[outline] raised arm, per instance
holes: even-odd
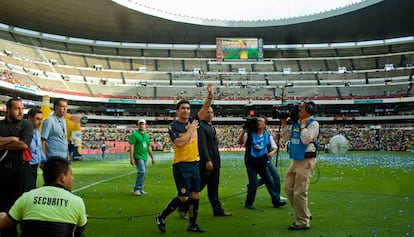
[[[246,129],[244,128],[242,128],[240,133],[238,139],[237,143],[242,146],[244,145],[245,141],[245,137]]]
[[[287,122],[285,118],[281,118],[280,120],[281,124],[281,128],[280,135],[282,139],[286,141],[290,139],[290,130],[288,129]]]
[[[205,113],[207,112],[211,105],[211,103],[214,98],[213,86],[210,82],[207,86],[207,91],[208,93],[205,101],[202,107],[198,112],[198,114],[197,112],[198,118],[203,118]]]

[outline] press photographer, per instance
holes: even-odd
[[[272,136],[266,131],[267,123],[267,118],[264,116],[258,116],[257,118],[249,117],[243,127],[238,139],[238,143],[245,146],[245,164],[249,181],[245,204],[245,208],[251,209],[255,209],[253,204],[255,199],[258,184],[257,175],[259,174],[264,182],[271,197],[273,206],[276,207],[280,207],[286,205],[286,202],[280,200],[280,187],[278,192],[278,190],[273,182],[273,180],[269,171],[268,166],[270,164],[270,160],[276,152],[277,148],[276,144]]]
[[[289,155],[291,159],[291,164],[285,175],[285,191],[291,204],[295,211],[295,222],[289,226],[288,230],[308,230],[310,227],[310,222],[312,215],[308,207],[308,189],[312,172],[316,165],[316,145],[319,132],[319,124],[313,116],[316,111],[316,104],[312,101],[308,101],[306,100],[297,108],[298,118],[288,129],[286,118],[281,118],[282,133],[281,134],[285,141],[289,140],[290,144]]]

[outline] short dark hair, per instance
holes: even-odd
[[[19,97],[14,97],[10,99],[6,102],[6,109],[11,109],[12,105],[12,102],[15,101],[21,101],[23,100]]]
[[[260,114],[256,117],[259,118],[263,118],[266,125],[267,125],[268,121],[267,117],[265,115],[261,114]]]
[[[42,113],[42,111],[38,108],[34,107],[36,108],[32,108],[28,111],[28,115],[30,118],[34,118],[36,114]]]
[[[67,102],[67,100],[63,98],[57,98],[59,99],[55,99],[53,105],[53,110],[57,109],[56,108],[56,106],[58,106],[60,102]]]
[[[189,104],[190,106],[190,102],[188,100],[182,99],[184,100],[180,100],[176,105],[176,110],[178,110],[181,105],[184,104]]]
[[[62,173],[66,174],[69,170],[70,166],[70,164],[68,160],[62,157],[54,156],[56,157],[51,157],[47,159],[45,163],[43,165],[43,177],[45,185],[47,185],[56,184],[57,180]]]

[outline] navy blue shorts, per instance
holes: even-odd
[[[178,162],[180,163],[173,164],[173,172],[174,178],[176,185],[178,196],[189,196],[191,191],[192,192],[198,192],[202,191],[200,186],[201,180],[199,170],[199,166],[198,162]]]

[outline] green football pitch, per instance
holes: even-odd
[[[230,217],[213,217],[206,190],[202,191],[198,220],[198,224],[208,231],[202,236],[261,236],[313,236],[317,237],[340,236],[352,237],[363,236],[414,236],[414,157],[412,152],[348,152],[342,155],[326,154],[322,151],[318,156],[318,166],[314,173],[309,191],[309,206],[313,216],[310,230],[295,232],[290,231],[286,228],[294,221],[291,205],[280,208],[273,208],[268,194],[265,188],[259,188],[255,203],[256,210],[244,209],[244,202],[246,191],[247,177],[243,161],[243,153],[238,152],[230,153],[223,152],[220,186],[220,197],[223,207],[234,214]],[[129,164],[128,154],[112,154],[103,160],[98,156],[85,156],[83,161],[73,162],[72,167],[75,179],[73,192],[84,199],[89,217],[88,224],[85,235],[89,237],[98,236],[192,236],[198,234],[185,231],[189,221],[180,218],[178,213],[173,213],[167,218],[166,233],[162,235],[156,227],[155,217],[176,194],[171,165],[172,153],[160,153],[155,154],[156,165],[148,164],[148,172],[145,189],[149,194],[141,196],[133,196],[131,191],[136,177],[135,168]],[[281,185],[283,190],[283,176],[290,162],[285,153],[280,152],[278,169],[282,179]]]

